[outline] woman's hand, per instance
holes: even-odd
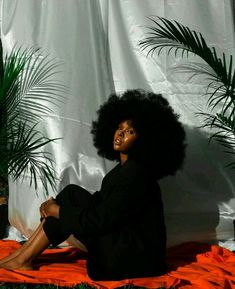
[[[42,203],[40,207],[40,214],[42,218],[45,218],[51,216],[57,218],[59,218],[59,209],[60,207],[52,197],[47,201]]]

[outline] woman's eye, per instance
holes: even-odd
[[[130,134],[133,134],[135,132],[132,130],[128,130],[126,131]]]

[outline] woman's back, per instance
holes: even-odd
[[[145,276],[159,275],[165,272],[165,266],[164,262],[165,256],[166,237],[160,189],[155,180],[147,174],[145,170],[133,160],[129,160],[123,166],[118,165],[104,178],[101,189],[97,194],[99,197],[97,202],[103,204],[102,209],[103,215],[100,219],[104,226],[102,234],[92,240],[89,247],[88,268],[89,275],[93,279],[115,280],[120,279]]]

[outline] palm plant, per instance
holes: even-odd
[[[42,135],[37,129],[37,125],[44,116],[52,112],[48,105],[57,103],[64,91],[64,85],[53,79],[54,75],[59,72],[58,67],[59,64],[48,58],[48,56],[44,57],[37,51],[31,48],[26,50],[14,48],[10,53],[3,56],[2,44],[0,39],[0,176],[4,177],[8,176],[15,180],[29,175],[30,181],[30,185],[34,185],[36,192],[38,188],[38,180],[41,182],[47,194],[49,187],[55,189],[55,171],[51,155],[47,152],[43,151],[44,146],[55,140]]]
[[[207,87],[205,95],[208,97],[207,104],[207,112],[198,113],[204,117],[204,127],[209,127],[215,130],[210,138],[215,140],[225,148],[225,153],[234,154],[235,142],[235,72],[233,69],[233,59],[232,54],[228,62],[224,53],[219,57],[214,47],[210,48],[207,44],[202,34],[191,30],[189,27],[183,25],[176,21],[171,21],[161,17],[150,18],[154,26],[148,27],[149,31],[147,37],[140,41],[139,45],[143,50],[148,49],[148,55],[153,55],[157,51],[159,55],[165,47],[169,54],[174,51],[176,57],[179,53],[183,58],[188,58],[190,53],[199,56],[202,62],[194,62],[190,61],[178,67],[186,72],[190,72],[192,77],[199,75],[203,75],[207,81]],[[227,165],[235,169],[235,162],[232,162]]]

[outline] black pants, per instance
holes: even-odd
[[[92,195],[87,191],[81,187],[77,185],[67,185],[56,197],[56,203],[59,205],[65,206],[69,208],[75,207],[84,208],[88,207],[92,201]],[[72,234],[87,247],[89,246],[89,240],[81,237],[74,232],[73,231],[69,232],[63,232],[61,229],[61,220],[54,217],[47,217],[43,226],[44,231],[50,243],[54,246],[56,246],[64,241]]]

